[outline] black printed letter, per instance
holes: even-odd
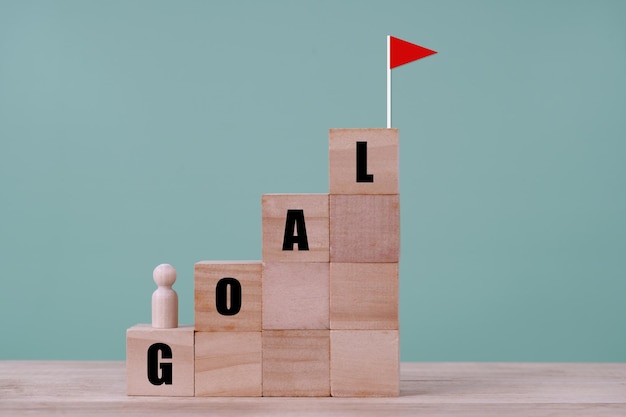
[[[304,217],[303,210],[288,210],[287,213],[285,228],[283,244],[282,250],[293,250],[294,243],[298,243],[298,250],[309,250]],[[294,236],[294,229],[297,224],[297,236]]]
[[[150,346],[147,353],[147,369],[149,381],[154,385],[160,385],[164,384],[168,385],[172,385],[173,376],[172,363],[159,363],[158,353],[160,350],[162,359],[172,359],[172,353],[171,349],[168,345],[161,343],[155,343]],[[159,377],[159,368],[161,371],[161,377]]]
[[[228,316],[236,315],[240,311],[242,299],[242,288],[240,282],[234,278],[227,277],[219,280],[216,286],[216,309],[221,315]],[[230,286],[230,301],[227,293]]]
[[[367,174],[367,142],[357,142],[356,153],[356,182],[374,182],[374,178],[373,174]]]

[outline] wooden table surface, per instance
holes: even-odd
[[[125,395],[125,362],[80,362],[0,361],[0,416],[162,416],[347,416],[499,416],[626,416],[626,364],[504,363],[401,363],[401,396],[396,398],[217,398],[129,397]]]

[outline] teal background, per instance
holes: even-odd
[[[394,127],[401,129],[401,356],[403,361],[626,361],[626,2],[620,1],[235,1],[76,1],[0,1],[0,359],[125,359],[125,328],[150,321],[151,271],[162,261],[177,267],[181,323],[193,322],[193,264],[198,260],[261,259],[260,194],[328,192],[328,129],[335,127],[385,127],[385,35],[390,34],[439,51],[437,55],[393,70]]]

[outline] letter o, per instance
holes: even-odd
[[[234,278],[226,277],[219,280],[216,286],[216,309],[221,315],[228,316],[236,315],[241,310],[242,294],[242,290],[240,282]],[[228,304],[228,289],[230,286],[230,307]]]

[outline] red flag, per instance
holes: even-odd
[[[389,64],[391,69],[431,55],[437,53],[437,52],[409,42],[390,36],[390,58]]]

